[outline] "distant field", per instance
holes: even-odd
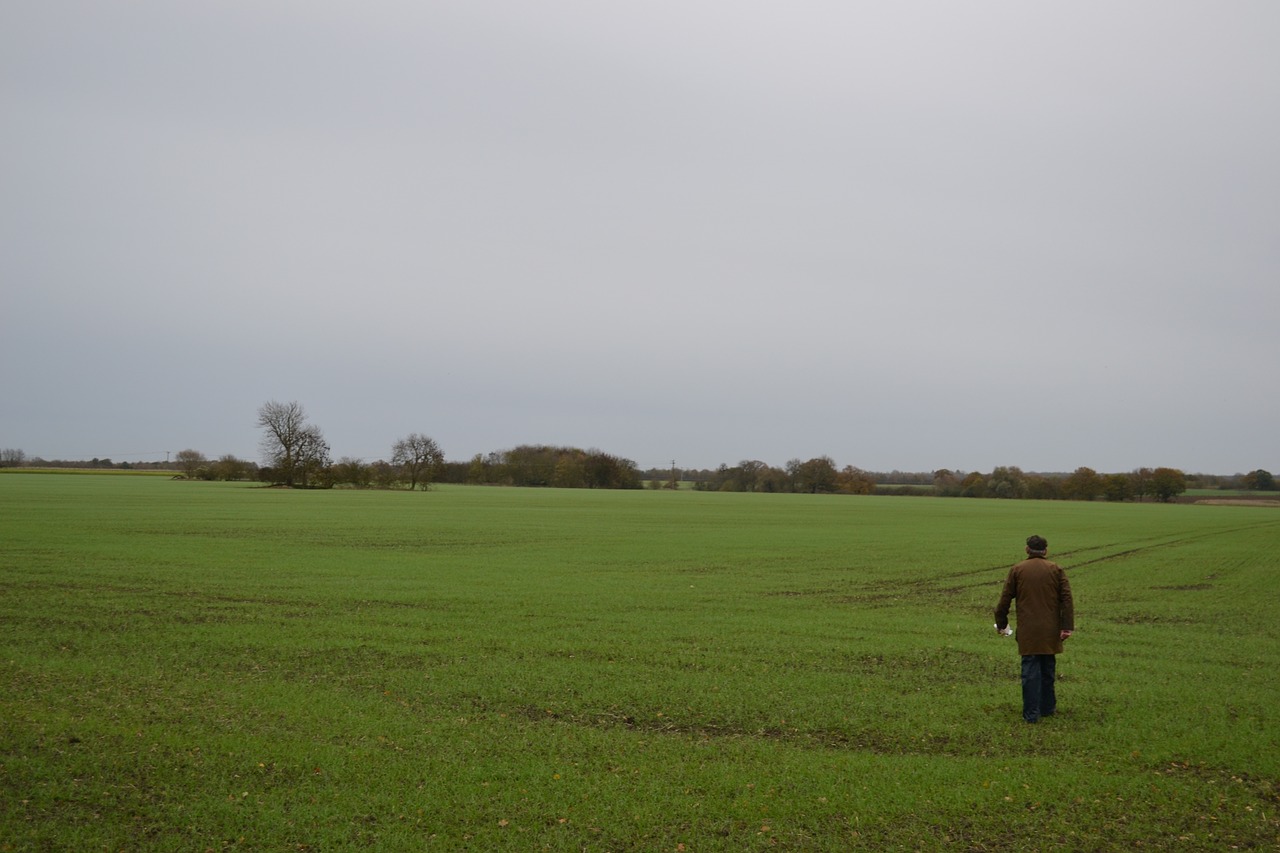
[[[180,475],[180,471],[172,470],[102,468],[67,468],[53,467],[49,468],[29,467],[20,468],[0,468],[0,475],[11,475],[20,476],[34,474],[100,475],[138,476],[161,477],[172,478]]]
[[[440,487],[426,493],[284,490],[153,477],[47,476],[27,473],[0,476],[0,850],[561,850],[568,851],[1273,849],[1280,840],[1280,592],[1274,555],[1280,514],[1271,508],[870,497]],[[1076,589],[1079,628],[1059,666],[1061,715],[1034,727],[1020,722],[1016,647],[994,635],[991,614],[1005,573],[1030,533],[1045,534]]]
[[[1249,497],[1266,499],[1267,498],[1280,499],[1280,492],[1272,492],[1238,489],[1187,489],[1183,495],[1187,497],[1204,498],[1222,497],[1226,498],[1235,497]]]

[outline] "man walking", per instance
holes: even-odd
[[[1024,721],[1036,724],[1041,717],[1054,715],[1056,708],[1055,678],[1056,674],[1056,655],[1064,651],[1064,642],[1074,631],[1074,606],[1069,582],[1064,569],[1047,559],[1048,542],[1042,537],[1034,534],[1026,542],[1027,558],[1010,569],[995,611],[995,628],[1003,634],[1008,625],[1011,604],[1016,599],[1017,632],[1016,637],[1022,658],[1021,673]]]

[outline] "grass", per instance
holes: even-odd
[[[1203,849],[1270,847],[1280,841],[1277,718],[1280,610],[1272,551],[1280,525],[1275,509],[646,491],[610,492],[443,487],[429,492],[298,492],[152,478],[13,475],[0,478],[0,626],[0,849],[490,850]],[[1074,582],[1080,629],[1059,664],[1061,715],[1034,727],[1020,722],[1016,648],[989,627],[1004,574],[1029,532],[1043,533]]]

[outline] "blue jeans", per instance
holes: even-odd
[[[1051,654],[1022,656],[1021,675],[1023,703],[1023,717],[1027,722],[1035,723],[1043,716],[1050,716],[1056,712],[1055,678],[1056,670],[1056,657]]]

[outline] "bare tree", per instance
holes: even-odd
[[[424,489],[428,488],[432,478],[443,461],[444,455],[438,444],[430,437],[413,432],[409,436],[394,442],[391,463],[399,467],[409,479],[410,490],[415,489],[420,483]]]
[[[258,425],[265,431],[260,446],[265,463],[276,471],[275,480],[287,486],[307,486],[308,478],[329,465],[329,448],[319,428],[306,423],[306,413],[298,402],[282,403],[271,401],[261,406],[258,412]]]
[[[301,429],[295,463],[295,470],[299,478],[299,483],[304,489],[311,483],[313,477],[329,468],[331,464],[330,448],[319,428],[313,425],[308,425]]]
[[[0,449],[0,467],[18,467],[22,466],[25,460],[25,453],[21,449],[9,448]]]
[[[192,449],[184,449],[176,454],[175,459],[185,478],[189,480],[196,479],[199,469],[207,463],[206,457],[199,451]]]

